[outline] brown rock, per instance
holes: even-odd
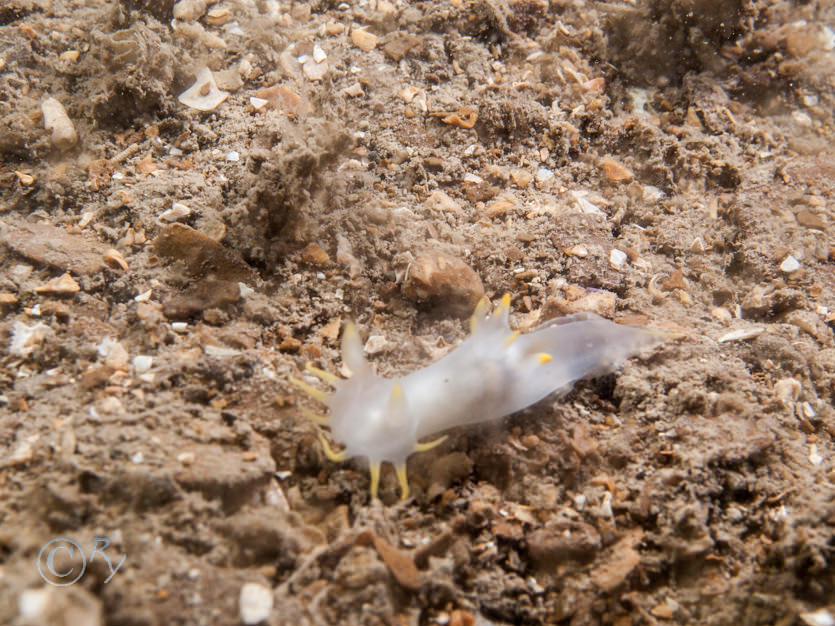
[[[236,508],[245,502],[252,500],[254,493],[264,492],[270,483],[276,470],[274,461],[270,455],[268,441],[263,437],[251,432],[247,438],[251,441],[250,452],[254,452],[254,460],[248,461],[244,459],[238,446],[222,446],[215,444],[191,444],[190,449],[194,454],[194,461],[187,466],[178,467],[173,479],[187,490],[201,491],[206,498],[220,498],[228,508]]]
[[[465,315],[471,313],[477,303],[484,295],[484,288],[480,278],[469,266],[460,259],[441,252],[428,252],[418,255],[410,267],[403,285],[403,292],[406,297],[418,301],[429,300],[448,308],[455,313]]]
[[[668,290],[680,289],[685,290],[687,289],[687,283],[681,270],[676,268],[672,273],[668,279],[663,285]]]
[[[640,555],[634,548],[640,541],[642,537],[642,531],[638,529],[630,532],[622,538],[611,548],[609,556],[604,563],[594,568],[591,573],[592,582],[603,591],[610,592],[624,582],[629,575],[640,562]]]
[[[382,538],[375,533],[373,537],[373,543],[376,550],[387,567],[396,580],[404,587],[415,592],[420,586],[420,575],[411,557],[405,553],[395,548]]]
[[[351,34],[351,39],[354,44],[362,50],[367,52],[372,50],[376,47],[377,41],[377,36],[363,29],[354,29]]]
[[[211,275],[222,280],[238,282],[253,282],[256,277],[253,271],[236,252],[229,250],[206,235],[183,224],[175,223],[162,228],[154,243],[157,253],[163,256],[183,261],[190,275],[200,277]]]
[[[617,183],[629,181],[633,178],[634,174],[630,169],[611,158],[607,158],[602,161],[601,167],[606,178],[611,182]]]
[[[383,50],[386,55],[396,62],[398,62],[404,57],[415,47],[421,42],[420,38],[414,35],[407,33],[398,33],[391,36],[388,41],[384,46]]]
[[[804,209],[797,213],[796,216],[797,222],[804,227],[826,231],[826,224],[822,218],[808,210]]]
[[[601,548],[601,537],[594,527],[586,523],[567,520],[551,522],[543,528],[538,529],[530,533],[527,538],[528,552],[533,560],[542,565],[552,566],[569,559],[592,559]]]
[[[314,243],[310,243],[301,251],[301,260],[305,263],[320,266],[327,265],[330,261],[329,255],[322,247]]]
[[[280,343],[279,349],[283,352],[294,353],[298,352],[302,348],[302,344],[300,340],[294,337],[287,337]]]
[[[101,245],[81,235],[70,234],[63,229],[46,224],[12,223],[7,222],[8,226],[0,235],[0,241],[15,253],[39,264],[67,271],[77,275],[87,275],[96,273],[105,267],[101,252]]]
[[[470,202],[474,204],[480,201],[485,202],[495,197],[500,191],[498,187],[492,185],[485,181],[481,182],[474,182],[466,181],[463,186],[463,190],[465,195]]]
[[[424,204],[425,207],[431,210],[458,214],[462,211],[459,203],[445,192],[440,190],[436,190],[427,198]]]
[[[617,300],[616,293],[600,290],[599,291],[587,292],[573,299],[568,292],[564,300],[553,298],[546,300],[542,310],[540,319],[544,322],[559,317],[581,312],[592,312],[607,318],[614,317]]]
[[[34,291],[39,294],[46,294],[65,295],[77,293],[81,290],[80,286],[72,277],[68,272],[58,277],[53,279],[42,285],[35,288]]]
[[[510,178],[517,187],[524,188],[528,186],[533,179],[533,174],[527,170],[519,168],[511,170],[510,174]]]
[[[163,305],[163,312],[168,319],[186,319],[197,316],[209,309],[223,309],[233,305],[240,301],[240,289],[236,282],[206,279],[190,287],[185,291],[170,298]]]

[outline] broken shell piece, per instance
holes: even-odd
[[[234,18],[228,8],[213,8],[206,14],[205,21],[208,25],[221,26],[232,20]]]
[[[824,459],[818,452],[817,445],[813,443],[810,446],[809,460],[813,465],[817,466],[821,465]]]
[[[713,307],[710,312],[713,317],[719,321],[724,322],[728,322],[732,320],[733,316],[731,312],[725,307]]]
[[[313,52],[312,56],[314,61],[318,64],[323,62],[323,61],[327,60],[327,56],[323,49],[317,44],[313,47]]]
[[[70,294],[79,292],[81,289],[80,285],[75,281],[69,273],[66,273],[61,276],[54,279],[34,289],[35,292],[41,294]]]
[[[201,17],[210,3],[210,0],[181,0],[173,6],[172,11],[174,19],[179,20],[183,20],[189,22],[195,21]]]
[[[127,367],[129,356],[126,350],[120,342],[110,337],[105,337],[96,348],[99,355],[105,365],[114,369],[124,369]]]
[[[802,389],[801,383],[793,378],[783,378],[776,382],[774,386],[774,392],[783,404],[787,406],[797,400]]]
[[[60,150],[67,150],[73,147],[77,143],[78,137],[75,128],[64,107],[59,101],[51,97],[46,99],[42,102],[41,107],[45,129],[51,132],[51,142],[54,147]]]
[[[250,103],[255,110],[258,111],[264,108],[269,102],[269,100],[252,96],[250,98]]]
[[[806,626],[835,626],[835,606],[832,611],[826,607],[813,612],[809,612],[801,613],[800,616]]]
[[[19,183],[24,186],[29,186],[33,184],[35,180],[33,176],[20,171],[15,171],[14,173],[18,178]]]
[[[134,370],[137,374],[142,374],[150,370],[153,361],[153,357],[148,355],[138,355],[132,359],[132,363]]]
[[[50,327],[41,322],[30,327],[20,321],[16,321],[13,326],[11,342],[9,348],[9,355],[17,357],[27,357],[38,347],[42,344],[45,339],[54,333]]]
[[[328,62],[325,58],[321,63],[317,63],[313,57],[308,57],[304,62],[302,68],[305,75],[309,80],[314,81],[322,80],[326,74],[329,68]]]
[[[456,125],[465,129],[472,129],[474,126],[478,118],[478,112],[473,106],[463,106],[456,112],[442,118],[442,121],[447,124]]]
[[[783,261],[780,266],[781,271],[787,273],[791,273],[796,271],[800,268],[800,264],[798,260],[792,255],[788,255]]]
[[[620,250],[616,248],[613,248],[610,253],[609,259],[610,265],[613,269],[620,271],[626,263],[628,256],[625,252]]]
[[[181,202],[174,202],[171,208],[159,215],[158,220],[160,222],[175,222],[187,217],[191,214],[192,210],[185,204]]]
[[[106,253],[104,258],[108,265],[113,266],[117,266],[123,270],[123,271],[127,271],[129,268],[128,264],[122,255],[118,250],[111,248]]]
[[[738,329],[725,334],[718,339],[718,343],[723,343],[733,341],[743,340],[753,338],[758,336],[764,332],[765,328],[761,326],[754,326],[754,327]]]
[[[564,252],[566,255],[579,257],[580,258],[584,258],[588,257],[589,253],[587,247],[581,244],[578,244],[570,248],[565,249]]]
[[[180,95],[178,99],[180,102],[192,108],[202,111],[209,111],[213,110],[227,98],[229,93],[218,88],[213,77],[212,73],[208,68],[204,66],[198,72],[196,81],[191,87]]]
[[[388,346],[388,343],[385,337],[381,335],[373,335],[368,338],[364,347],[364,353],[367,355],[374,355],[386,350]]]

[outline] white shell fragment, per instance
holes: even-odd
[[[218,88],[213,77],[212,73],[208,68],[204,66],[198,72],[196,81],[191,87],[180,95],[178,99],[182,103],[192,108],[202,111],[212,111],[228,97],[229,93]]]
[[[182,202],[174,202],[172,208],[165,211],[159,215],[158,220],[160,222],[175,222],[187,217],[191,214],[192,209]]]
[[[616,270],[621,270],[624,266],[629,256],[624,252],[616,248],[613,248],[610,253],[609,260],[611,267]]]
[[[723,343],[733,341],[743,340],[753,338],[758,336],[764,332],[765,328],[761,326],[754,326],[754,327],[738,329],[725,334],[718,339],[718,343]]]
[[[809,460],[812,465],[816,466],[820,466],[824,460],[822,456],[818,453],[817,445],[813,443],[810,446]]]
[[[799,617],[808,626],[835,626],[835,615],[827,608],[823,608],[816,611],[801,613]]]
[[[55,98],[50,97],[44,100],[41,104],[41,109],[43,116],[44,126],[51,134],[51,141],[54,147],[60,150],[69,150],[77,143],[78,137],[74,126],[62,104]]]
[[[42,344],[46,337],[52,334],[52,330],[41,321],[31,327],[17,320],[14,324],[9,350],[10,356],[21,357],[28,357],[36,348]]]
[[[245,583],[241,589],[239,599],[239,610],[242,623],[246,625],[255,625],[267,619],[272,611],[273,605],[273,594],[272,590],[264,585],[256,583]]]
[[[788,273],[795,272],[800,268],[800,264],[798,260],[792,255],[788,255],[783,261],[780,266],[781,271]]]
[[[132,359],[132,364],[136,373],[138,374],[142,374],[150,370],[153,361],[153,357],[148,355],[138,355]]]

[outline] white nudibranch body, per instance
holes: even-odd
[[[378,376],[363,358],[361,340],[353,324],[346,325],[342,339],[343,360],[352,373],[351,379],[343,380],[308,364],[307,369],[336,389],[332,396],[300,380],[290,379],[294,384],[328,406],[330,417],[320,416],[302,409],[317,424],[330,426],[332,437],[345,445],[343,452],[334,452],[320,431],[320,438],[329,459],[338,461],[357,456],[369,458],[372,496],[376,498],[381,464],[386,461],[394,464],[404,500],[409,493],[405,467],[407,457],[417,451],[424,451],[441,442],[445,437],[424,444],[418,441],[457,426],[479,423],[514,413],[554,393],[563,394],[579,379],[612,371],[629,357],[673,335],[668,333],[616,324],[593,314],[583,313],[553,320],[526,334],[510,330],[508,323],[510,298],[507,294],[491,316],[485,315],[489,304],[485,299],[480,303],[471,320],[471,335],[455,349],[433,364],[400,378],[389,379]]]

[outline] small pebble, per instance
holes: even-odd
[[[239,609],[241,621],[248,626],[258,624],[270,617],[273,607],[273,593],[272,589],[264,585],[257,583],[245,583],[241,589],[239,599]]]
[[[65,151],[74,147],[78,140],[77,134],[73,124],[68,116],[64,107],[59,101],[51,97],[46,99],[42,102],[41,107],[45,129],[51,132],[51,141],[54,147],[60,150]]]
[[[376,47],[377,41],[377,36],[363,29],[354,29],[351,34],[351,39],[354,44],[362,50],[367,52],[372,50]]]
[[[781,271],[787,273],[791,273],[796,271],[800,268],[800,264],[798,260],[792,255],[788,255],[783,261],[780,266]]]
[[[633,172],[628,168],[616,161],[610,158],[605,158],[601,165],[604,174],[609,181],[616,183],[625,182],[631,180],[634,176]]]
[[[209,111],[213,110],[228,98],[229,93],[218,88],[211,71],[205,66],[199,70],[194,84],[179,96],[178,100],[185,105],[200,111]]]
[[[813,443],[810,446],[809,460],[813,465],[818,466],[822,464],[824,459],[818,452],[817,445]]]
[[[628,259],[628,255],[624,252],[616,248],[613,248],[610,253],[609,259],[610,265],[613,269],[617,270],[621,270],[625,265]]]
[[[147,372],[152,367],[153,357],[146,355],[138,355],[132,359],[132,363],[134,370],[137,374],[141,374]]]

